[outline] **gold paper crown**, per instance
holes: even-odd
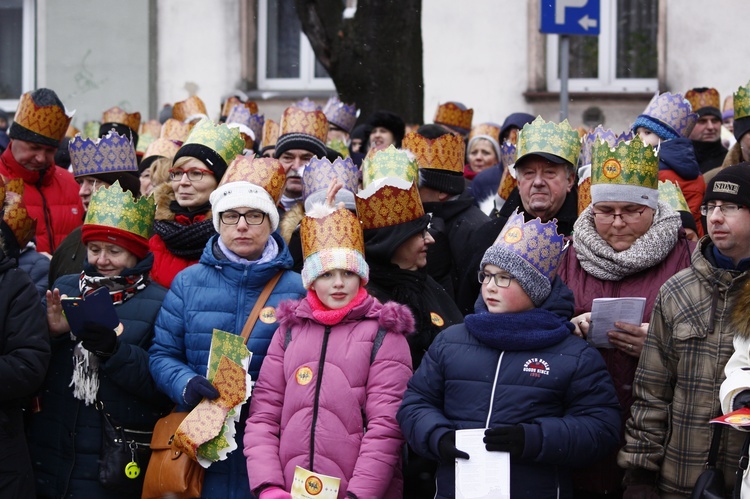
[[[274,121],[269,119],[264,122],[262,131],[262,135],[261,148],[263,148],[271,146],[275,146],[279,135],[279,125]]]
[[[464,167],[465,145],[462,137],[452,134],[446,134],[434,139],[429,139],[417,133],[409,133],[404,138],[402,142],[402,149],[407,150],[414,154],[419,168],[443,170],[462,174]]]
[[[194,125],[195,124],[184,123],[173,118],[168,118],[162,126],[159,137],[175,142],[178,145],[182,145],[187,139]]]
[[[240,105],[245,107],[249,110],[250,114],[258,114],[258,108],[257,104],[253,101],[246,101],[244,102],[236,96],[230,96],[224,103],[222,109],[221,116],[228,116],[233,107],[237,105]]]
[[[592,202],[591,191],[591,179],[590,175],[579,180],[578,189],[578,200],[577,211],[579,216]]]
[[[126,126],[135,132],[138,132],[141,120],[141,116],[139,112],[129,114],[124,110],[116,106],[104,111],[102,118],[102,124],[114,123],[121,124]]]
[[[284,168],[277,159],[269,158],[253,158],[246,156],[237,156],[234,161],[230,164],[219,185],[223,185],[233,182],[238,182],[245,181],[263,188],[271,197],[275,203],[279,202],[281,198],[286,180],[286,176]]]
[[[517,185],[517,180],[510,173],[509,168],[505,167],[502,174],[500,183],[498,189],[498,194],[500,198],[507,201],[510,195]]]
[[[417,180],[419,167],[416,161],[412,159],[406,152],[395,148],[393,144],[387,148],[379,150],[373,149],[369,152],[362,165],[362,180],[363,188],[366,188],[375,180],[388,177],[394,177],[403,179],[408,182],[413,182]]]
[[[1,174],[0,176],[0,211],[2,211],[4,206],[5,198],[5,183],[7,180]]]
[[[750,116],[750,81],[745,86],[741,86],[734,94],[734,120]]]
[[[579,135],[577,131],[573,130],[566,119],[561,123],[545,122],[539,115],[533,122],[525,124],[518,136],[517,151],[517,161],[527,155],[534,153],[546,153],[555,155],[567,161],[573,165],[577,165],[581,146]]]
[[[342,208],[334,211],[329,215],[319,218],[305,216],[301,222],[300,231],[303,255],[304,260],[313,254],[328,249],[341,248],[355,250],[364,256],[364,243],[362,229],[359,219],[349,210]]]
[[[142,196],[136,201],[128,190],[124,192],[117,180],[112,186],[97,189],[93,195],[85,218],[84,225],[94,225],[110,227],[125,231],[141,237],[147,240],[151,234],[155,211],[154,196]]]
[[[690,103],[694,112],[695,111],[707,107],[719,108],[721,104],[719,92],[714,88],[708,88],[698,92],[697,89],[692,89],[687,91],[684,96]]]
[[[670,205],[675,211],[691,212],[680,186],[669,180],[665,181],[659,181],[658,186],[659,196],[659,200],[663,201]]]
[[[23,127],[46,138],[59,142],[63,138],[72,119],[72,112],[69,116],[63,108],[56,105],[38,106],[34,102],[30,92],[28,92],[22,95],[14,118],[14,122]]]
[[[194,95],[183,101],[178,102],[174,104],[171,116],[181,122],[191,121],[196,118],[204,117],[208,117],[206,107],[203,101],[198,97]]]
[[[238,155],[243,153],[245,144],[238,130],[230,128],[225,124],[217,124],[206,118],[203,118],[193,127],[183,146],[190,144],[200,144],[214,151],[228,164]]]
[[[306,111],[296,107],[292,106],[286,108],[281,118],[279,136],[294,133],[308,135],[315,137],[325,144],[328,132],[328,123],[324,113],[320,110]]]
[[[594,144],[592,157],[591,172],[591,186],[601,184],[638,186],[653,189],[658,189],[658,158],[653,147],[645,145],[637,135],[629,142],[619,142],[615,148],[610,148],[608,143],[601,141]]]
[[[434,120],[435,123],[446,125],[462,129],[468,133],[471,129],[471,125],[473,117],[473,109],[462,109],[454,102],[448,102],[438,106]]]
[[[67,129],[65,135],[66,138],[72,138],[76,136],[76,135],[80,133],[80,131],[71,124],[70,124]]]
[[[17,178],[18,179],[8,180],[5,187],[5,203],[3,216],[3,220],[14,235],[19,248],[23,250],[35,234],[37,221],[30,216],[23,200],[24,186],[23,179]],[[4,205],[0,200],[0,208]]]
[[[152,137],[157,138],[161,135],[162,124],[157,120],[151,120],[141,123],[139,134],[139,136],[147,135],[151,135]]]
[[[492,138],[499,143],[500,137],[501,127],[493,123],[482,123],[473,127],[469,135],[469,141],[471,141],[474,137],[482,135],[488,136]]]
[[[407,181],[401,178],[385,178],[377,181],[361,191],[355,197],[358,217],[361,221],[363,229],[374,229],[392,226],[413,221],[425,215],[424,210],[416,183]]]
[[[163,138],[159,138],[149,144],[144,154],[143,159],[153,156],[158,156],[173,159],[180,147],[172,141]]]

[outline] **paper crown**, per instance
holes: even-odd
[[[0,176],[0,212],[2,212],[4,207],[5,197],[6,196],[5,191],[5,182],[7,181],[1,174]]]
[[[452,102],[447,102],[438,106],[434,120],[435,123],[457,128],[467,133],[471,130],[471,126],[473,117],[473,109],[461,109],[461,107],[458,103]]]
[[[82,135],[85,138],[90,138],[92,139],[100,137],[99,132],[101,125],[98,121],[86,121],[84,124]]]
[[[262,132],[261,148],[272,147],[276,144],[279,134],[279,125],[273,120],[269,119],[264,121]]]
[[[629,143],[620,141],[615,148],[611,148],[607,142],[599,141],[594,144],[591,167],[591,181],[592,187],[600,184],[636,186],[651,189],[658,189],[658,158],[654,148],[644,144],[637,135]]]
[[[322,111],[321,107],[307,97],[306,97],[301,100],[293,103],[291,107],[295,107],[307,112]]]
[[[228,167],[226,172],[222,178],[220,185],[224,185],[233,182],[247,182],[258,186],[264,189],[271,197],[276,204],[281,198],[286,180],[286,175],[283,167],[277,159],[269,158],[254,158],[247,156],[237,156]]]
[[[36,219],[32,219],[23,200],[24,186],[23,179],[17,178],[18,179],[7,180],[5,186],[5,194],[3,220],[14,235],[18,246],[22,251],[30,241],[34,237],[37,223]],[[2,211],[3,201],[0,201],[0,211]]]
[[[208,118],[206,107],[203,101],[198,97],[194,95],[185,100],[175,103],[172,112],[172,117],[181,122],[188,122],[198,118]]]
[[[719,92],[714,88],[706,88],[704,89],[691,89],[686,92],[684,97],[691,105],[693,112],[706,107],[713,107],[719,110],[721,103]]]
[[[362,182],[363,188],[367,188],[371,183],[378,179],[389,177],[394,177],[403,179],[408,182],[415,182],[418,177],[418,172],[419,168],[417,162],[411,158],[407,152],[397,149],[392,144],[388,148],[377,150],[374,149],[369,152],[362,164]]]
[[[538,271],[542,275],[550,280],[554,277],[564,245],[564,236],[557,233],[556,219],[543,223],[539,217],[525,223],[523,213],[516,211],[508,220],[493,245],[507,250],[521,257]]]
[[[749,116],[750,116],[750,81],[744,86],[740,86],[737,91],[733,95],[734,118],[735,120]]]
[[[328,122],[342,129],[348,133],[354,128],[359,112],[355,105],[348,105],[340,101],[337,96],[332,96],[327,102],[323,110]]]
[[[672,94],[669,92],[654,95],[654,96],[642,114],[657,120],[673,129],[679,136],[686,136],[693,127],[698,116],[693,113],[691,104],[679,93]]]
[[[192,124],[184,123],[173,118],[169,118],[163,123],[159,137],[172,141],[179,146],[183,144],[187,139],[194,125]]]
[[[510,173],[510,169],[506,166],[503,170],[498,188],[498,196],[506,202],[510,195],[517,185],[517,181],[515,177]]]
[[[602,125],[598,125],[594,130],[586,134],[581,140],[581,149],[579,161],[579,164],[584,165],[591,164],[593,148],[594,143],[600,140],[607,142],[611,147],[615,147],[616,144],[621,141],[628,141],[632,139],[633,135],[630,131],[621,133],[620,135],[616,135],[615,132],[610,129],[605,129]]]
[[[300,107],[292,106],[285,109],[281,119],[279,133],[279,137],[292,133],[308,135],[318,139],[325,145],[328,132],[328,123],[324,113],[320,109],[307,111]]]
[[[358,189],[359,179],[359,171],[356,165],[348,158],[344,159],[338,158],[332,163],[326,158],[321,158],[313,157],[305,167],[302,179],[304,196],[306,198],[311,194],[318,191],[328,189],[333,179],[337,178],[344,183],[343,189],[348,189],[351,193],[356,193]]]
[[[573,165],[577,165],[581,146],[578,132],[571,128],[566,118],[562,123],[546,122],[539,115],[533,122],[525,124],[518,135],[517,144],[517,157],[516,162],[527,155],[535,153],[545,153],[557,156],[567,161]]]
[[[51,143],[58,143],[64,137],[72,118],[74,112],[68,113],[58,105],[37,106],[32,97],[31,92],[27,92],[21,96],[14,119],[14,123],[46,139]]]
[[[248,110],[250,114],[258,114],[258,108],[257,104],[253,101],[243,101],[236,96],[231,96],[225,100],[222,107],[221,116],[229,116],[232,109],[236,106],[241,106]]]
[[[238,130],[229,128],[226,124],[217,124],[206,118],[203,118],[193,127],[183,146],[190,144],[198,144],[206,147],[216,152],[225,162],[228,165],[235,157],[243,152],[245,144]]]
[[[327,215],[319,218],[308,216],[304,217],[300,225],[300,233],[304,260],[311,255],[324,250],[337,249],[348,249],[356,251],[364,256],[364,243],[362,229],[359,219],[348,209],[337,209]]]
[[[148,148],[157,138],[149,134],[140,135],[135,149],[137,155],[143,156],[145,152]]]
[[[105,111],[102,116],[102,125],[106,124],[115,123],[125,125],[133,131],[137,133],[139,129],[141,121],[141,115],[139,112],[129,113],[119,107],[115,106]]]
[[[329,140],[326,144],[326,146],[339,154],[343,158],[349,158],[350,156],[348,147],[346,143],[345,143],[340,139],[336,138]]]
[[[462,174],[464,169],[465,145],[463,138],[454,134],[446,134],[434,139],[429,139],[415,132],[409,132],[404,138],[402,142],[402,149],[410,151],[414,156],[419,168],[443,170]]]
[[[162,124],[157,120],[151,120],[141,123],[139,133],[139,137],[142,137],[144,135],[149,135],[157,139],[161,134]]]
[[[263,126],[265,121],[263,115],[253,114],[248,107],[241,105],[233,106],[227,115],[226,124],[238,124],[243,126],[252,131],[254,141],[259,141],[261,136]],[[243,131],[241,127],[239,131]]]
[[[172,141],[164,138],[159,138],[149,144],[143,156],[144,159],[154,156],[163,157],[173,159],[180,147]]]
[[[579,177],[578,188],[578,197],[577,212],[579,216],[592,202],[591,191],[591,178],[590,167],[587,172],[586,176]]]
[[[71,123],[66,130],[65,137],[68,138],[72,138],[76,136],[76,135],[80,133],[80,129],[75,128]]]
[[[155,205],[153,196],[142,196],[135,200],[129,191],[123,191],[118,180],[109,187],[103,187],[96,190],[92,196],[86,216],[84,225],[94,225],[114,228],[125,231],[145,239],[150,237],[154,219]]]
[[[508,167],[516,163],[517,150],[517,146],[513,142],[506,140],[500,147],[500,158],[501,164],[505,167],[506,171]]]
[[[676,211],[690,212],[691,211],[688,205],[685,197],[679,185],[669,180],[658,182],[659,200],[660,200],[666,203]]]
[[[356,194],[355,199],[358,217],[361,221],[364,230],[382,228],[397,225],[421,218],[425,213],[416,183],[399,178],[381,178]]]
[[[106,136],[96,139],[83,139],[80,135],[71,140],[68,145],[74,177],[111,173],[130,172],[138,172],[136,153],[132,143],[129,138],[121,135],[114,131],[110,131]]]
[[[501,127],[494,123],[482,123],[473,127],[469,135],[469,141],[471,141],[474,137],[484,135],[493,138],[496,142],[500,142],[500,137]]]

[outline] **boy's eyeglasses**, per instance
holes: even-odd
[[[732,203],[726,203],[719,205],[713,203],[709,203],[700,206],[700,212],[702,216],[708,216],[714,213],[715,209],[719,208],[723,216],[731,217],[737,214],[744,206]]]
[[[488,284],[490,279],[493,278],[496,286],[504,288],[508,287],[513,279],[515,279],[515,277],[505,274],[493,274],[487,273],[483,271],[478,271],[478,281],[483,284]]]

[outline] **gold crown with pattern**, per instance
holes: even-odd
[[[300,234],[304,259],[313,254],[328,249],[339,248],[355,250],[364,256],[364,243],[361,223],[357,216],[347,209],[343,208],[334,211],[326,216],[318,218],[306,215],[300,223]]]
[[[507,201],[510,195],[517,185],[517,179],[511,175],[509,168],[505,167],[503,171],[499,185],[498,190],[498,194],[500,198]]]
[[[245,144],[238,130],[230,128],[225,124],[217,124],[207,118],[203,118],[193,127],[183,146],[190,144],[199,144],[208,148],[214,151],[224,160],[227,165],[238,155],[242,154]]]
[[[581,146],[579,133],[572,129],[566,118],[562,123],[546,122],[539,115],[533,122],[525,124],[518,135],[517,144],[517,161],[529,154],[544,153],[555,155],[575,166],[578,162]]]
[[[258,114],[258,107],[256,102],[252,101],[243,101],[236,96],[230,96],[224,103],[222,109],[221,116],[228,116],[233,107],[238,105],[243,106],[249,110],[250,114]]]
[[[409,222],[421,218],[425,214],[417,186],[415,182],[410,182],[401,178],[381,178],[359,192],[355,197],[358,217],[361,221],[364,230],[387,227]]]
[[[740,86],[733,96],[734,116],[735,120],[749,116],[750,116],[750,80],[745,86]]]
[[[261,148],[263,148],[271,146],[275,146],[279,135],[279,125],[274,120],[268,119],[263,123],[262,134]]]
[[[197,96],[193,95],[187,99],[174,104],[171,116],[181,122],[188,122],[198,118],[208,117],[206,107],[203,101]]]
[[[148,240],[151,234],[155,212],[154,196],[142,196],[135,200],[129,191],[124,191],[117,180],[112,186],[97,189],[92,196],[86,216],[84,225],[94,225],[114,228],[125,231]]]
[[[149,144],[144,154],[143,159],[155,156],[163,157],[173,159],[180,147],[172,141],[163,138],[159,138]]]
[[[138,133],[141,121],[141,115],[139,112],[129,113],[119,107],[115,106],[105,111],[102,116],[102,124],[115,123],[125,125],[133,131]]]
[[[159,137],[175,142],[178,145],[182,145],[187,139],[194,125],[191,123],[184,123],[173,118],[169,118],[163,123]]]
[[[451,127],[455,127],[463,130],[467,133],[472,129],[473,109],[461,109],[461,106],[454,102],[447,102],[438,106],[434,119],[434,123],[446,125]]]
[[[294,106],[285,109],[280,122],[279,136],[283,136],[292,133],[308,135],[317,138],[325,145],[328,133],[328,124],[326,116],[321,110],[316,110],[307,111]]]
[[[594,143],[591,167],[591,179],[592,186],[601,184],[618,185],[627,185],[643,187],[650,189],[658,189],[658,158],[654,148],[642,142],[636,135],[629,143],[622,141],[615,148],[611,148],[607,142],[601,141]]]
[[[390,145],[388,148],[379,150],[375,149],[371,149],[362,164],[362,182],[363,188],[367,188],[371,183],[378,179],[389,177],[394,177],[403,179],[408,182],[414,182],[417,180],[419,167],[416,161],[410,157],[408,153],[402,150],[396,149],[394,145]]]
[[[139,132],[139,136],[149,135],[157,139],[161,134],[162,124],[157,120],[152,119],[142,123],[141,124]]]
[[[580,178],[578,185],[578,198],[577,211],[579,216],[592,202],[591,191],[591,182],[590,169],[589,171],[589,175],[584,178]]]
[[[2,212],[4,206],[5,198],[5,182],[8,180],[0,174],[0,212]]]
[[[669,180],[658,182],[659,200],[663,201],[669,205],[676,211],[690,212],[691,211],[688,205],[685,197],[679,185]]]
[[[500,142],[500,137],[501,127],[494,123],[487,122],[479,124],[473,127],[469,135],[469,142],[475,137],[484,135],[493,138],[496,142]]]
[[[419,168],[442,170],[458,173],[463,173],[464,166],[465,144],[461,136],[453,134],[446,134],[434,139],[429,139],[417,133],[412,132],[405,135],[402,144],[402,149],[410,151],[414,155]]]
[[[66,138],[72,138],[76,136],[76,135],[80,133],[80,130],[75,127],[71,124],[70,124],[67,129],[65,135]]]
[[[37,221],[31,217],[23,200],[24,186],[23,179],[17,178],[18,179],[6,180],[3,220],[14,235],[19,248],[23,250],[35,234]],[[0,208],[4,205],[0,200]]]
[[[73,113],[67,114],[65,110],[59,106],[55,105],[39,106],[35,103],[30,91],[21,96],[14,119],[15,123],[35,133],[55,142],[59,142],[63,138],[72,119]]]
[[[694,111],[707,107],[713,107],[719,109],[721,104],[719,92],[714,88],[706,88],[701,91],[697,91],[700,89],[690,89],[685,93],[684,98],[689,101]]]
[[[283,167],[277,159],[269,158],[255,158],[247,156],[237,156],[228,167],[226,172],[222,178],[220,185],[224,185],[233,182],[247,182],[258,186],[264,189],[271,197],[275,203],[279,202],[281,198],[286,180],[286,175]]]
[[[90,175],[138,171],[136,153],[132,143],[128,137],[123,136],[112,130],[104,137],[97,139],[83,139],[80,135],[71,140],[68,145],[74,176],[78,177]]]

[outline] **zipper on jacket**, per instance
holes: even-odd
[[[40,175],[39,179],[35,185],[40,195],[42,201],[42,205],[45,222],[45,227],[49,241],[49,251],[51,255],[55,252],[56,246],[54,238],[54,234],[47,203],[46,198],[42,190],[43,176],[45,175]],[[57,167],[53,165],[53,169]]]
[[[490,404],[485,427],[490,429],[490,425],[494,404],[494,398],[498,380],[499,378],[499,373],[502,361],[504,355],[504,351],[501,351],[498,360],[492,389],[491,393]]]
[[[314,471],[314,460],[315,438],[315,429],[317,420],[319,405],[319,397],[322,383],[322,379],[326,355],[328,341],[331,330],[331,326],[326,326],[325,328],[322,345],[315,390],[311,428],[310,449],[309,461],[310,471]]]

